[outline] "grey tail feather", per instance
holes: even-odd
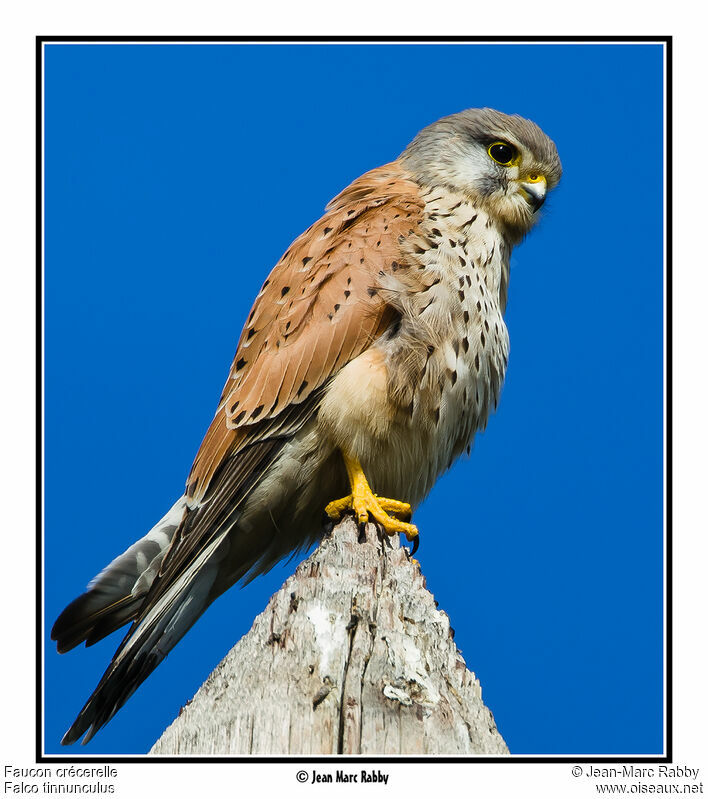
[[[191,627],[214,598],[211,593],[222,555],[221,545],[226,535],[227,529],[211,541],[179,576],[150,602],[150,607],[144,610],[144,615],[135,622],[122,642],[96,688],[63,738],[62,745],[72,744],[84,735],[83,744],[87,743],[116,713]]]
[[[57,649],[61,654],[68,651],[84,641],[88,647],[135,618],[185,512],[186,500],[182,496],[164,517],[142,538],[114,560],[90,582],[86,592],[72,601],[58,617],[51,631],[51,638],[57,642]]]

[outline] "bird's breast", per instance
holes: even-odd
[[[466,200],[439,192],[427,198],[424,225],[402,245],[402,257],[396,269],[380,279],[382,291],[400,315],[398,323],[366,352],[348,364],[333,380],[320,410],[320,418],[334,443],[359,458],[375,492],[417,503],[426,495],[439,475],[465,450],[478,430],[485,427],[490,412],[496,407],[508,359],[509,340],[502,314],[508,272],[509,246],[488,216]]]

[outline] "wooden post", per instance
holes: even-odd
[[[353,519],[346,516],[269,602],[250,630],[223,660],[152,748],[150,755],[403,754],[508,754],[508,749],[482,700],[480,685],[454,644],[448,617],[438,609],[416,562],[396,537],[380,539],[373,524],[367,525],[365,536],[360,536]]]

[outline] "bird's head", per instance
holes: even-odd
[[[405,167],[421,185],[433,187],[439,186],[463,193],[506,227],[512,238],[520,238],[533,226],[548,191],[555,187],[561,176],[562,168],[555,144],[536,124],[517,115],[510,116],[491,109],[468,109],[435,122],[421,131],[401,155]]]

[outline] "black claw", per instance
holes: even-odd
[[[414,556],[418,549],[420,541],[420,534],[416,535],[413,542],[413,546],[411,550],[411,557]]]

